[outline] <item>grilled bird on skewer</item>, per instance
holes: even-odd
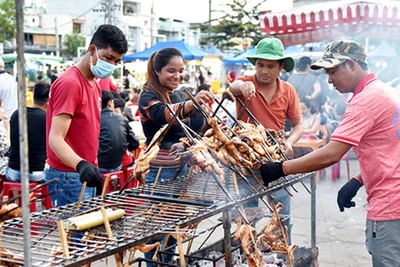
[[[248,265],[251,267],[263,267],[263,259],[261,251],[258,248],[257,230],[249,225],[247,224],[242,224],[242,220],[238,220],[237,225],[237,229],[234,235],[234,241],[237,242],[240,238],[242,247],[248,261]]]
[[[271,219],[264,230],[262,235],[260,236],[259,240],[264,247],[269,250],[270,249],[275,252],[279,252],[285,254],[288,258],[288,262],[289,266],[292,266],[294,259],[293,253],[296,247],[296,244],[288,245],[287,229],[279,215],[279,213],[283,207],[282,203],[278,203],[275,207]],[[270,205],[274,205],[272,200]]]
[[[16,257],[12,251],[8,249],[1,247],[0,248],[0,264],[1,266],[12,267],[17,267],[21,266],[21,265],[11,261],[19,261],[23,262],[24,260],[25,259]]]

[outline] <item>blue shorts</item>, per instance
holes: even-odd
[[[51,196],[53,207],[64,206],[68,204],[75,203],[78,201],[82,186],[82,184],[79,177],[79,173],[75,172],[65,172],[57,170],[51,167],[46,167],[44,172],[45,172],[46,181],[50,181],[58,177],[58,181],[54,183],[48,185],[49,192]],[[96,187],[86,187],[84,194],[82,199],[89,199],[95,196],[96,192]]]

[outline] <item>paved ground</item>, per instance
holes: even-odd
[[[344,183],[347,182],[347,175],[345,162],[342,162],[341,169],[341,178],[335,182],[331,182],[331,168],[326,169],[325,178],[323,178],[317,184],[317,204],[316,208],[317,214],[317,246],[319,249],[319,262],[321,267],[332,267],[336,266],[345,267],[360,267],[371,266],[371,258],[366,249],[364,234],[366,210],[365,212],[366,198],[365,190],[361,188],[356,197],[356,207],[341,213],[338,208],[336,202],[337,192]],[[295,186],[299,193],[295,193],[292,202],[292,218],[294,226],[292,232],[292,241],[300,246],[311,247],[311,197],[301,185]],[[219,215],[201,222],[198,229],[206,229],[216,223]],[[223,237],[223,229],[219,228],[206,243],[210,244]],[[350,160],[350,174],[353,175],[359,171],[358,160]],[[204,239],[204,235],[195,240],[192,249],[198,248]],[[267,220],[260,220],[257,224],[257,229],[267,224]],[[103,263],[98,262],[92,266],[107,266]],[[111,256],[109,266],[113,266]],[[236,227],[233,224],[232,231]]]

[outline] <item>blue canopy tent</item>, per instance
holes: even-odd
[[[225,57],[221,60],[225,63],[232,64],[250,64],[250,60],[249,62],[246,56],[254,55],[255,53],[255,47],[252,47],[248,49],[243,53],[237,56],[233,57]]]
[[[167,47],[172,47],[178,49],[183,55],[185,60],[201,60],[204,56],[208,54],[208,53],[198,48],[189,45],[183,41],[169,41],[165,42],[159,42],[151,47],[143,51],[136,53],[128,55],[123,56],[122,59],[125,62],[131,62],[137,60],[148,60],[151,54],[160,50]]]
[[[214,46],[211,46],[206,52],[209,54],[224,56],[226,55],[220,50]]]

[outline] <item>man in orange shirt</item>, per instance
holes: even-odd
[[[250,100],[248,108],[256,118],[266,129],[278,130],[284,130],[285,120],[288,119],[292,125],[292,130],[285,144],[285,152],[288,157],[293,157],[293,151],[292,146],[301,136],[303,132],[302,123],[302,117],[299,98],[293,86],[279,79],[279,74],[282,69],[288,72],[292,70],[294,66],[294,62],[293,58],[284,56],[284,48],[282,42],[276,38],[265,38],[258,43],[255,55],[247,57],[250,62],[255,65],[256,73],[251,76],[242,76],[237,78],[231,85],[231,92],[243,101]],[[285,206],[280,214],[290,216],[290,197],[283,189],[274,193],[276,203],[280,202]],[[245,113],[240,120],[252,122],[247,113]],[[289,241],[290,239],[290,217],[285,222],[289,230]],[[237,102],[237,114],[240,114],[241,106]]]

